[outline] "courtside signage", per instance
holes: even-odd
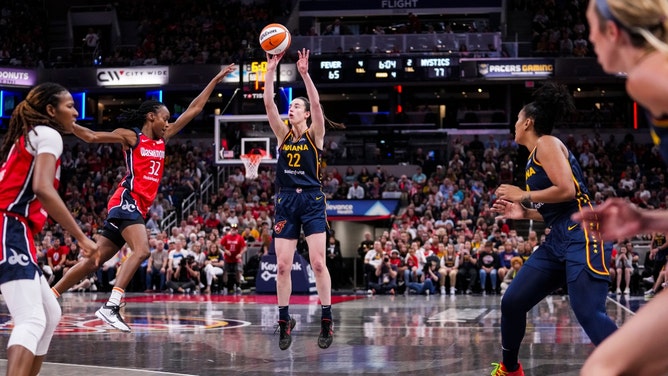
[[[0,85],[21,86],[34,86],[36,81],[36,72],[32,70],[26,69],[0,68]]]
[[[328,200],[326,209],[327,215],[330,220],[346,220],[361,221],[387,219],[396,213],[399,204],[399,200]]]
[[[125,86],[123,87],[134,86],[161,85],[169,84],[169,67],[165,66],[152,66],[150,67],[112,68],[101,68],[96,70],[96,77],[97,85],[105,87],[114,86]]]

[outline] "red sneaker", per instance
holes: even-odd
[[[518,363],[519,365],[518,369],[514,371],[508,371],[503,363],[499,362],[501,363],[492,363],[492,364],[495,368],[491,371],[491,376],[523,376],[525,375],[521,364]]]

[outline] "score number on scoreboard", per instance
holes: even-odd
[[[447,78],[451,76],[451,70],[452,62],[451,58],[447,57],[439,57],[437,58],[417,58],[418,65],[424,69],[427,78],[438,79],[442,79]]]
[[[321,79],[329,81],[341,81],[343,78],[343,60],[323,60],[319,62],[319,66],[321,73]]]

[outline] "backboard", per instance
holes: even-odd
[[[273,133],[267,121],[267,117],[264,113],[259,115],[219,115],[215,117],[214,141],[215,147],[215,163],[221,165],[226,165],[243,164],[239,156],[247,153],[252,149],[258,148],[263,150],[267,153],[262,163],[276,164],[276,152],[277,142]],[[281,115],[282,120],[287,120],[287,115]]]

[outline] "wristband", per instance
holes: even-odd
[[[532,204],[531,195],[532,194],[528,193],[524,195],[523,195],[521,200],[520,203],[521,206],[526,209],[530,209],[532,208]]]

